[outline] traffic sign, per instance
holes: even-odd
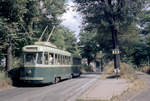
[[[112,52],[112,54],[120,54],[120,50],[118,49],[113,49]]]

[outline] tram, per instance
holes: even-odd
[[[81,57],[78,55],[74,55],[66,51],[58,49],[57,47],[49,42],[44,42],[38,41],[40,42],[36,42],[32,45],[28,45],[24,47],[23,48],[23,62],[20,68],[20,80],[26,83],[39,84],[52,83],[56,83],[63,79],[71,78],[75,76],[80,76]]]

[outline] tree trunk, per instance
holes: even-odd
[[[12,65],[12,44],[10,42],[7,48],[7,52],[6,61],[6,70],[7,72],[11,69]]]
[[[101,72],[103,72],[104,67],[103,66],[103,58],[101,58],[100,61],[101,68]]]
[[[119,51],[119,47],[118,40],[117,31],[114,26],[113,24],[111,27],[112,34],[113,48],[114,49],[118,49]],[[120,54],[114,54],[114,67],[115,69],[120,68]]]
[[[90,64],[90,58],[88,56],[87,59],[88,67]]]

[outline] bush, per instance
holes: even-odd
[[[0,89],[2,89],[10,87],[12,85],[12,81],[11,80],[5,72],[0,72]]]
[[[92,68],[89,66],[84,64],[84,65],[81,66],[80,71],[83,73],[89,72],[93,72]]]
[[[134,71],[133,67],[126,63],[120,63],[120,77],[123,78],[131,80],[133,80],[137,78],[135,74],[135,69]],[[114,75],[114,62],[109,62],[104,69],[104,74],[105,76]]]
[[[13,60],[13,65],[12,69],[15,68],[19,68],[21,62],[21,58],[19,58],[15,57]]]
[[[0,72],[1,72],[5,71],[5,67],[4,66],[0,66]]]

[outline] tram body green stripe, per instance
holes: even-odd
[[[65,67],[46,68],[40,67],[35,68],[37,67],[28,67],[20,68],[20,80],[29,81],[30,81],[30,83],[36,82],[45,83],[53,82],[55,79],[55,77],[61,77],[61,79],[65,79],[70,77],[70,74],[78,74],[79,76],[80,72],[79,68],[81,67],[72,66],[68,67],[63,66]]]

